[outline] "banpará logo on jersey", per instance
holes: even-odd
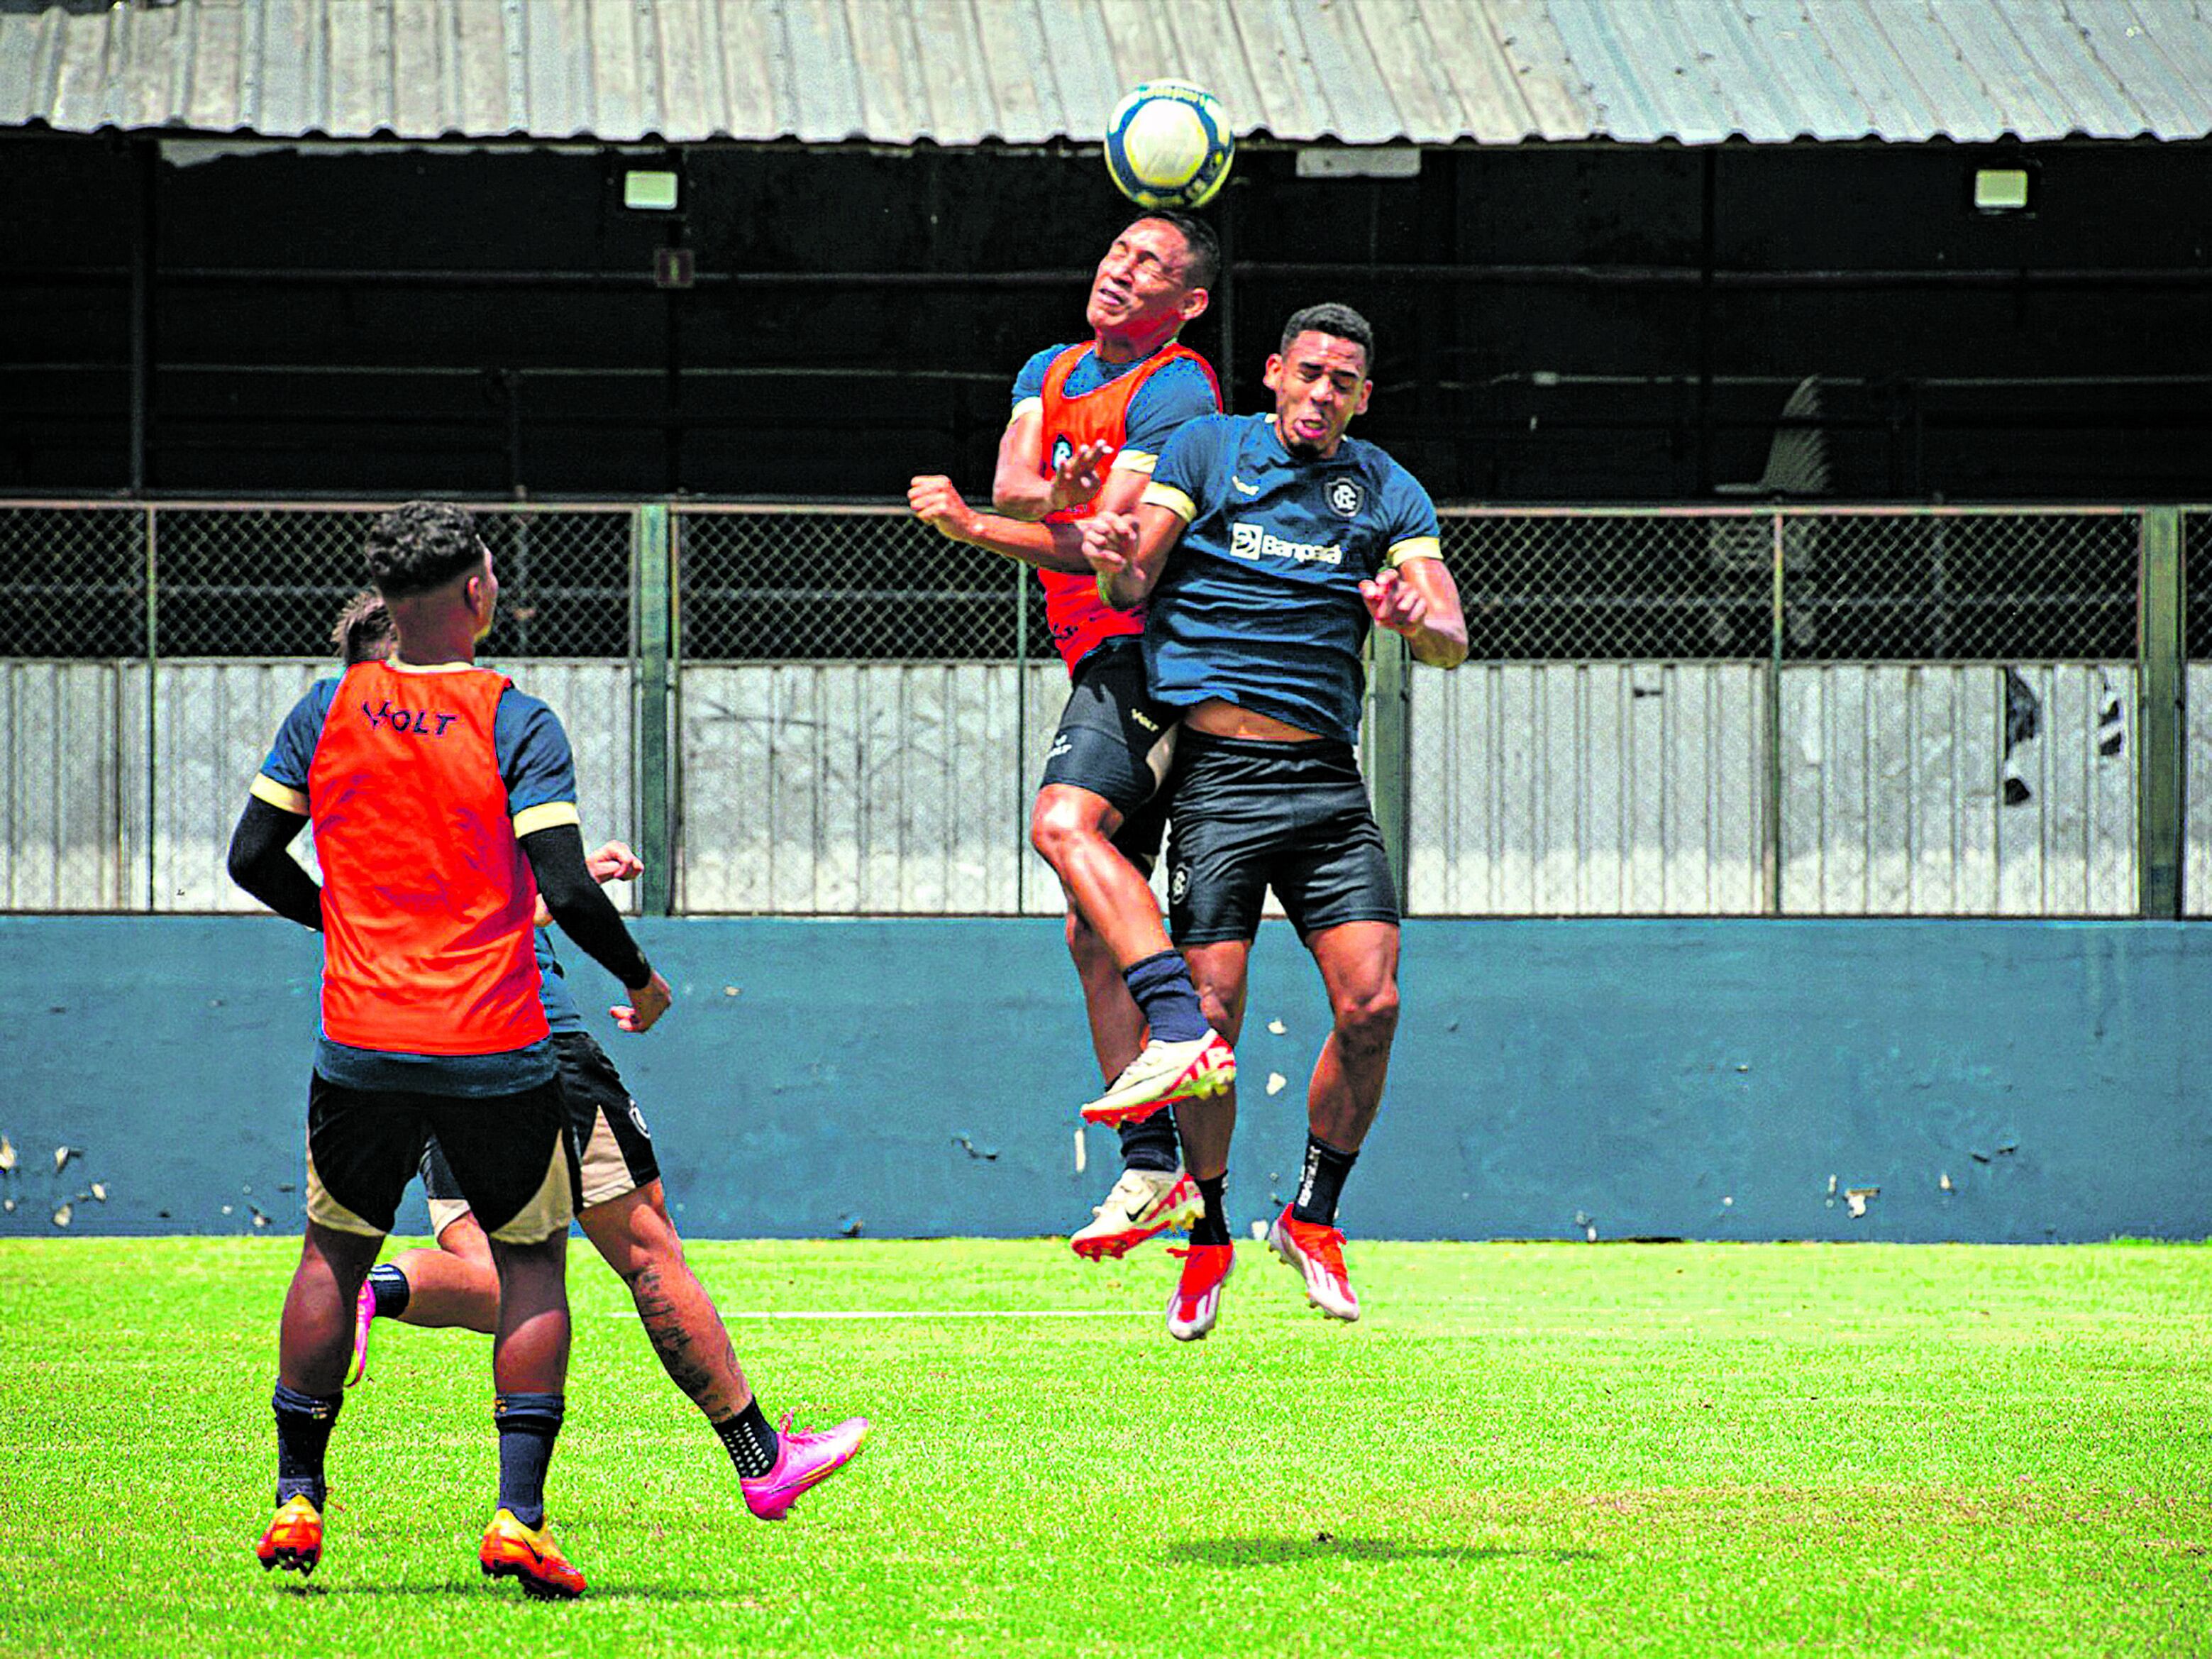
[[[1260,525],[1239,520],[1231,525],[1231,556],[1254,562],[1265,558],[1283,558],[1297,562],[1341,566],[1345,556],[1341,545],[1295,543],[1277,537]]]
[[[1344,477],[1331,483],[1327,492],[1328,501],[1332,509],[1340,515],[1349,519],[1357,517],[1364,503],[1364,491],[1357,480]]]

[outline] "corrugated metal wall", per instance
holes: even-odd
[[[1806,665],[1784,671],[1779,780],[1766,770],[1766,671],[1761,665],[1592,663],[1492,665],[1413,678],[1410,908],[1419,915],[1754,915],[1767,907],[1763,850],[1769,789],[1780,785],[1783,910],[1802,915],[2124,915],[2136,906],[2134,665]],[[1065,690],[1058,665],[971,664],[694,664],[682,678],[679,907],[688,911],[816,915],[1057,914],[1058,886],[1024,842],[1028,803]],[[0,848],[0,899],[9,909],[247,910],[223,870],[224,848],[250,779],[288,708],[325,664],[284,660],[163,663],[155,685],[159,789],[148,792],[146,671],[141,663],[0,663],[9,833]],[[587,840],[633,839],[632,676],[622,662],[537,662],[517,670],[521,684],[560,710],[574,746]],[[2201,915],[2212,886],[2212,663],[2192,665],[2187,889]]]

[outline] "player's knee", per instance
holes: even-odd
[[[1371,1053],[1387,1049],[1394,1038],[1399,1014],[1400,996],[1395,984],[1389,983],[1338,1000],[1334,1009],[1335,1028],[1340,1042],[1357,1052]]]
[[[1030,828],[1030,840],[1034,849],[1057,870],[1077,846],[1102,837],[1103,830],[1097,808],[1048,793],[1040,795],[1033,807]]]

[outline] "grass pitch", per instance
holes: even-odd
[[[873,1419],[869,1450],[776,1527],[750,1519],[718,1443],[662,1376],[614,1280],[580,1244],[571,1259],[578,1325],[568,1414],[549,1492],[557,1534],[592,1586],[582,1602],[538,1606],[478,1577],[473,1549],[495,1487],[486,1341],[383,1326],[334,1438],[326,1557],[307,1591],[251,1560],[274,1485],[269,1409],[276,1310],[297,1245],[276,1239],[0,1242],[0,1652],[435,1656],[523,1654],[1407,1655],[1825,1652],[2027,1654],[2212,1652],[2212,1249],[2138,1245],[2073,1248],[1354,1244],[1351,1259],[1369,1317],[1347,1328],[1307,1313],[1293,1275],[1247,1243],[1212,1340],[1176,1346],[1158,1324],[1172,1264],[1156,1247],[1092,1270],[1054,1243],[702,1243],[693,1255],[724,1310],[1141,1310],[1132,1318],[731,1320],[739,1351],[771,1411]]]

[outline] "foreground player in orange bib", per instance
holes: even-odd
[[[1137,514],[1098,514],[1085,526],[1085,549],[1110,603],[1149,602],[1144,650],[1152,695],[1182,713],[1169,866],[1171,921],[1215,1027],[1235,1037],[1245,1012],[1249,953],[1271,887],[1322,971],[1334,1018],[1310,1082],[1307,1151],[1296,1199],[1273,1220],[1269,1243],[1301,1274],[1310,1304],[1340,1321],[1359,1317],[1335,1220],[1339,1194],[1378,1110],[1398,1013],[1399,899],[1356,758],[1364,678],[1360,654],[1371,625],[1399,632],[1418,661],[1449,670],[1466,659],[1468,642],[1457,590],[1442,559],[1435,507],[1419,483],[1382,450],[1346,435],[1372,392],[1373,331],[1349,307],[1323,304],[1292,315],[1266,369],[1273,415],[1200,419],[1182,428],[1160,458]],[[1188,1160],[1206,1203],[1166,1316],[1171,1336],[1196,1340],[1213,1328],[1234,1249],[1222,1205],[1236,1107],[1234,1091],[1176,1108]]]
[[[590,1032],[549,939],[550,915],[540,905],[534,940],[540,988],[581,1172],[576,1219],[580,1231],[631,1293],[642,1329],[672,1381],[697,1406],[732,1461],[748,1509],[763,1521],[783,1519],[798,1498],[857,1455],[870,1425],[857,1417],[817,1432],[794,1427],[790,1413],[771,1427],[708,1291],[690,1267],[668,1207],[651,1133],[613,1062]],[[463,1327],[489,1334],[499,1326],[499,1285],[488,1239],[434,1136],[422,1152],[421,1170],[437,1249],[412,1250],[372,1269],[357,1297],[350,1383],[364,1378],[372,1325],[379,1317],[426,1328]],[[334,636],[348,665],[388,657],[396,644],[388,610],[375,594],[358,595],[339,618]],[[594,880],[632,879],[643,864],[627,845],[611,842],[586,857]]]
[[[1158,850],[1168,805],[1161,787],[1171,757],[1176,717],[1146,696],[1139,642],[1143,618],[1102,605],[1081,547],[1080,524],[1096,511],[1133,509],[1161,447],[1182,422],[1219,409],[1218,388],[1205,360],[1176,341],[1180,330],[1203,313],[1219,263],[1218,242],[1204,222],[1175,212],[1143,216],[1125,228],[1097,267],[1085,313],[1092,338],[1037,352],[1018,375],[994,483],[995,514],[974,510],[945,477],[913,479],[910,507],[944,534],[1037,566],[1053,638],[1070,672],[1072,687],[1032,811],[1031,842],[1059,875],[1068,899],[1067,939],[1085,992],[1095,1050],[1109,1086],[1083,1115],[1120,1127],[1125,1170],[1072,1246],[1088,1259],[1115,1257],[1171,1226],[1188,1225],[1198,1212],[1196,1188],[1179,1165],[1171,1119],[1160,1108],[1183,1096],[1218,1092],[1235,1074],[1232,1050],[1206,1023],[1184,964],[1170,946],[1147,879]]]
[[[623,1030],[647,1031],[672,1000],[585,865],[568,742],[552,711],[472,659],[495,614],[498,585],[490,555],[461,507],[416,501],[379,517],[366,543],[369,573],[397,624],[399,653],[313,685],[287,718],[233,836],[228,867],[240,885],[279,914],[325,934],[322,1021],[308,1097],[306,1240],[283,1309],[275,1410],[278,1446],[276,1515],[256,1550],[264,1566],[310,1573],[322,1556],[325,1447],[342,1404],[356,1300],[428,1134],[434,1132],[489,1237],[501,1293],[493,1353],[500,1496],[478,1556],[486,1574],[516,1577],[532,1596],[574,1597],[585,1585],[544,1525],[544,1479],[562,1416],[570,1325],[563,1269],[579,1177],[535,963],[532,918],[540,896],[565,931],[631,992],[613,1014]],[[286,849],[311,820],[325,882],[319,887]]]

